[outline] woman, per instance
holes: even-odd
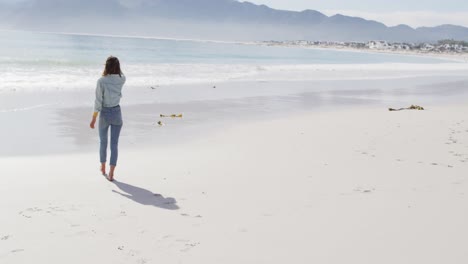
[[[117,164],[118,154],[118,143],[121,129],[123,124],[121,110],[119,105],[122,94],[121,92],[126,79],[121,70],[118,58],[112,56],[107,59],[103,75],[97,82],[94,112],[90,126],[93,130],[95,127],[96,119],[99,112],[100,114],[98,128],[99,128],[100,144],[100,152],[101,172],[109,181],[113,181],[115,168]],[[108,144],[108,137],[109,127],[110,129],[110,148],[111,152],[110,159],[110,173],[106,175],[107,148]]]

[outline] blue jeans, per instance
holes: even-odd
[[[109,126],[110,128],[110,151],[111,149],[110,164],[112,166],[116,166],[118,157],[118,143],[121,129],[123,124],[121,110],[119,106],[109,108],[103,107],[100,114],[99,123],[100,149],[100,159],[101,163],[105,163],[107,159],[108,136]]]

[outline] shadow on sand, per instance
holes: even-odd
[[[160,194],[156,194],[148,190],[138,187],[127,184],[122,182],[115,181],[113,182],[121,191],[112,190],[113,192],[118,194],[140,204],[144,205],[148,205],[164,209],[171,210],[179,210],[176,199],[169,197],[165,197]]]

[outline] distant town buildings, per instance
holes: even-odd
[[[427,53],[468,53],[468,42],[449,40],[444,40],[440,41],[436,44],[426,43],[391,43],[386,41],[376,40],[370,41],[366,43],[360,42],[341,42],[319,41],[314,41],[299,40],[295,41],[269,41],[261,42],[261,44],[271,46],[293,46],[327,48],[338,48],[365,49],[381,51],[411,51]]]

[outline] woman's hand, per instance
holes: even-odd
[[[90,124],[90,128],[93,129],[95,128],[95,125],[98,114],[99,113],[95,111],[93,114],[92,120]]]
[[[93,129],[95,128],[96,118],[94,115],[90,124],[90,128]]]

